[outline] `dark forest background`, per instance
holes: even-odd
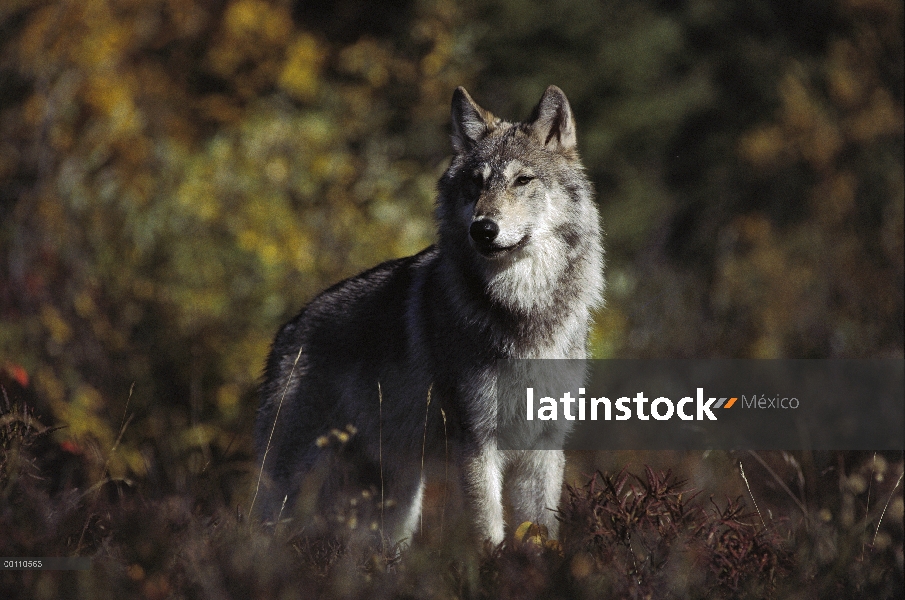
[[[62,450],[85,460],[85,481],[140,481],[161,494],[191,492],[193,478],[223,459],[222,502],[247,504],[252,475],[251,432],[257,382],[275,329],[320,290],[379,261],[416,252],[434,240],[432,213],[435,183],[450,157],[449,104],[453,88],[463,84],[481,105],[510,120],[524,118],[549,83],[564,89],[577,117],[580,151],[596,189],[606,232],[608,303],[597,317],[591,343],[595,357],[867,358],[904,356],[903,3],[899,0],[472,1],[434,0],[317,1],[259,0],[4,0],[0,6],[0,364],[6,409],[25,401]]]

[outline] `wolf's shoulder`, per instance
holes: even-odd
[[[437,246],[430,246],[417,254],[384,262],[361,273],[336,283],[313,298],[298,314],[281,328],[276,345],[281,347],[287,343],[295,344],[302,339],[333,347],[343,347],[352,352],[372,342],[384,345],[398,335],[397,330],[403,322],[407,304],[419,278],[423,278],[439,259]]]
[[[354,305],[361,302],[367,304],[369,300],[376,299],[388,294],[407,289],[417,272],[429,267],[437,260],[438,250],[433,244],[415,255],[386,261],[356,275],[343,280],[331,286],[319,294],[309,303],[308,308],[313,309],[322,305],[332,306],[338,302]]]

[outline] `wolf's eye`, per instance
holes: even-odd
[[[524,186],[531,182],[535,177],[528,175],[521,175],[516,178],[514,182],[515,186]]]
[[[484,182],[482,173],[475,173],[471,175],[471,184],[478,188],[482,188]]]

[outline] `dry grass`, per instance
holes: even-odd
[[[670,473],[647,468],[640,472],[595,473],[565,491],[561,509],[561,540],[549,540],[541,527],[524,526],[501,547],[479,547],[466,540],[461,522],[467,515],[449,519],[444,505],[425,514],[425,532],[408,547],[385,547],[379,536],[357,539],[336,535],[312,535],[304,514],[286,507],[291,519],[275,532],[249,519],[243,509],[254,491],[256,467],[247,455],[221,456],[188,483],[179,465],[150,465],[155,476],[133,477],[131,482],[110,479],[102,468],[109,458],[70,452],[23,407],[8,406],[0,416],[0,556],[17,557],[82,555],[94,558],[90,572],[0,571],[0,598],[278,598],[742,598],[902,598],[902,455],[842,454],[832,456],[834,485],[811,486],[807,498],[792,493],[790,481],[808,469],[782,468],[779,454],[758,456],[772,474],[752,462],[746,465],[751,494],[764,514],[750,511],[742,498],[719,498],[707,490],[693,490]],[[349,525],[349,520],[330,523],[333,533]],[[785,513],[773,513],[787,495]],[[829,477],[817,470],[816,480]],[[375,505],[380,491],[372,491]]]

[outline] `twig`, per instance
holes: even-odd
[[[872,486],[872,482],[875,476],[876,452],[874,452],[872,459],[871,472],[868,485],[866,505],[865,508],[865,522],[864,527],[866,533],[869,521],[869,505]],[[862,553],[861,558],[863,560],[866,549],[866,545],[862,544]]]
[[[277,421],[282,405],[292,380],[296,366],[302,354],[303,348],[301,345],[297,356],[294,361],[276,411],[271,429],[262,459],[254,495],[249,510],[249,515],[253,515],[253,510],[259,491],[262,479],[267,456],[271,448],[272,439],[274,434]],[[249,523],[253,522],[252,518]]]
[[[768,471],[768,472],[780,486],[794,501],[805,518],[806,521],[810,522],[810,517],[806,508],[802,502],[787,486],[775,472],[754,450],[748,452]],[[742,472],[743,478],[745,474]],[[749,493],[751,491],[749,487]]]
[[[120,429],[117,438],[106,459],[102,472],[102,480],[98,482],[80,497],[86,497],[89,492],[95,492],[94,498],[96,499],[96,493],[103,485],[112,480],[108,474],[108,467],[113,456],[120,443],[126,429],[130,423],[134,415],[126,416],[130,399],[134,390],[134,381],[131,386],[124,411]],[[76,555],[78,555],[91,520],[91,512],[89,509],[87,517],[79,538],[76,549]]]
[[[741,461],[739,461],[739,466],[742,477],[745,483],[751,497],[752,501],[765,529],[767,528],[764,520],[751,490],[749,483],[745,474],[743,468]]]
[[[428,388],[425,415],[421,459],[421,485],[424,485],[424,464],[426,444],[426,438],[428,422],[429,410],[431,400],[432,384]],[[420,527],[419,532],[423,537],[423,518],[424,514],[423,507],[423,502],[419,513]]]
[[[876,530],[871,545],[873,546],[879,533],[879,531],[882,520],[895,492],[902,480],[905,473],[901,474],[889,496],[877,524]]]
[[[448,491],[448,470],[449,465],[448,454],[448,446],[447,423],[445,412],[441,406],[440,411],[442,416],[444,428],[445,456],[445,465],[444,488],[443,503],[441,509],[440,538],[442,541],[443,537],[443,531]]]
[[[126,418],[126,414],[128,407],[134,388],[134,381],[130,388],[129,393],[121,422],[121,426],[116,440],[109,453],[102,472],[102,475],[107,476],[107,470],[112,457],[119,445],[126,429],[134,416],[134,414]]]
[[[382,390],[379,380],[378,383],[379,409],[379,456],[380,478],[381,486],[380,517],[381,521],[380,528],[382,552],[384,557],[386,556],[386,540],[384,526],[384,478],[382,456]]]
[[[288,499],[288,495],[289,494],[285,495],[281,505],[279,513],[278,513],[274,527],[275,531],[279,526],[283,512],[287,503]]]

